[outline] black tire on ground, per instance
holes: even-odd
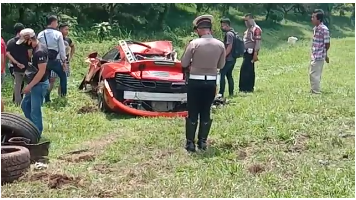
[[[6,112],[2,112],[1,115],[1,134],[2,136],[6,136],[7,140],[11,138],[12,137],[22,137],[30,139],[30,144],[37,144],[40,138],[40,133],[36,126],[29,120],[27,118],[11,113]]]
[[[24,147],[18,146],[1,146],[1,184],[8,183],[10,183],[18,179],[25,174],[30,167],[30,153],[28,149]]]
[[[110,113],[111,111],[109,107],[105,101],[105,100],[102,94],[99,94],[98,97],[98,106],[101,111],[105,113]]]
[[[100,110],[101,111],[105,113],[110,113],[111,111],[111,110],[107,104],[104,98],[104,93],[103,95],[104,91],[103,92],[104,85],[104,81],[102,80],[99,84],[100,87],[103,87],[100,89],[99,90],[97,94],[98,102],[98,106]]]

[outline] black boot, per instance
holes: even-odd
[[[194,139],[195,141],[195,135],[197,127],[198,122],[190,122],[192,121],[188,118],[186,118],[186,145],[185,149],[189,152],[194,152],[196,151],[195,146]]]
[[[206,150],[207,146],[207,140],[210,130],[212,123],[213,120],[212,119],[207,122],[200,122],[199,128],[198,139],[198,148],[202,150]]]

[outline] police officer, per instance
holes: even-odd
[[[212,120],[210,117],[211,106],[215,97],[216,92],[217,70],[223,68],[225,61],[225,54],[226,54],[224,45],[221,41],[214,39],[211,34],[213,15],[203,15],[198,17],[193,21],[193,25],[196,26],[196,31],[199,36],[199,38],[192,40],[188,45],[181,59],[181,64],[184,69],[189,69],[188,82],[187,100],[188,110],[188,116],[186,119],[186,150],[193,153],[196,149],[195,142],[195,135],[198,123],[198,117],[200,117],[200,121],[198,135],[198,149],[205,150],[207,146],[206,144],[207,138],[211,128]]]
[[[261,43],[261,36],[262,30],[255,22],[252,14],[246,14],[244,18],[245,23],[247,30],[245,31],[243,41],[244,39],[245,52],[243,57],[243,61],[242,65],[240,69],[239,90],[241,92],[253,92],[255,83],[255,64],[258,60],[258,54],[260,49]]]

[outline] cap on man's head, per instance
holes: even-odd
[[[17,23],[14,25],[14,29],[15,33],[18,33],[24,29],[25,29],[24,25],[21,23]]]
[[[213,16],[211,15],[201,15],[194,19],[193,24],[193,26],[196,26],[198,28],[211,28],[212,26]]]
[[[33,29],[29,28],[27,28],[23,29],[20,33],[20,39],[15,43],[18,45],[22,44],[25,41],[30,39],[31,38],[35,37],[36,35]]]

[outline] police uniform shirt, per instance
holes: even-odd
[[[243,40],[244,40],[245,49],[251,49],[258,50],[260,49],[260,45],[262,30],[258,25],[255,25],[249,28],[245,31]]]
[[[225,55],[226,53],[224,44],[219,40],[215,39],[212,35],[204,35],[200,38],[195,39],[189,43],[187,47],[185,52],[182,57],[181,60],[182,67],[186,68],[190,66],[190,74],[195,75],[206,75],[217,76],[217,69],[223,69],[225,62]]]

